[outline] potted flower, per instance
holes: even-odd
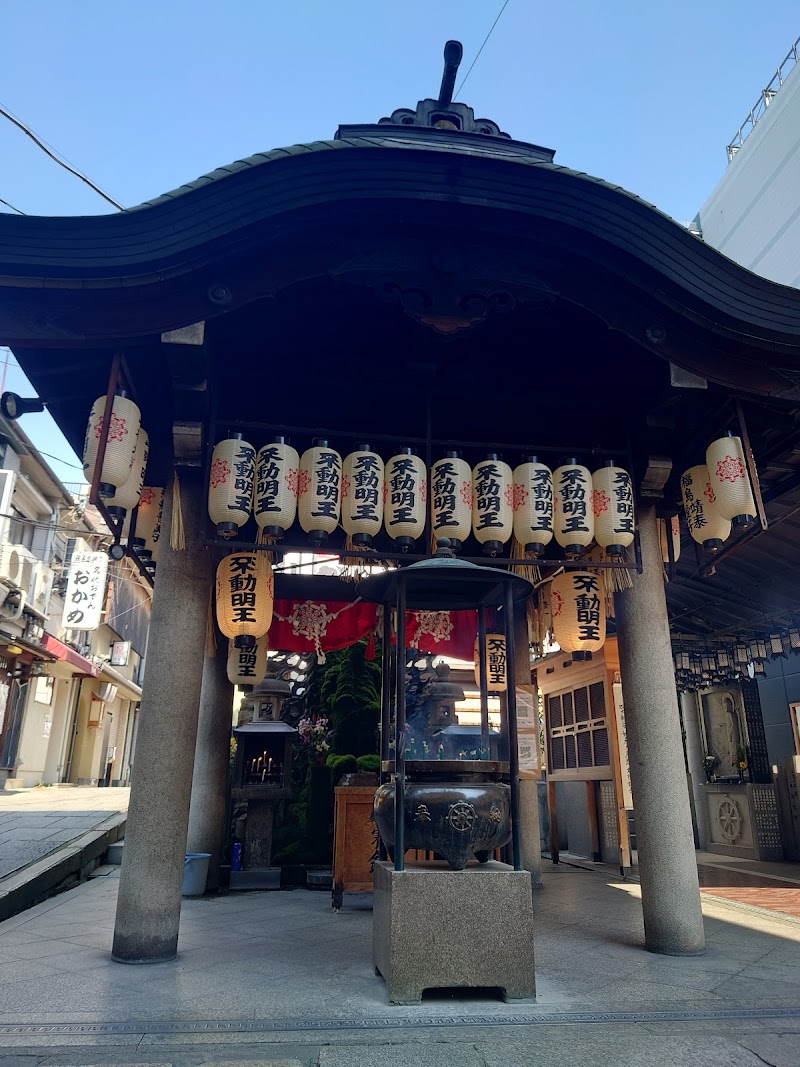
[[[736,753],[732,760],[733,767],[737,771],[740,784],[744,780],[744,773],[748,770],[747,754],[746,750],[741,746],[737,746]]]
[[[703,759],[702,762],[703,767],[706,774],[707,782],[712,783],[714,779],[713,771],[719,762],[718,756],[711,754],[706,754]]]

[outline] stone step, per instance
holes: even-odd
[[[122,862],[122,854],[124,843],[124,839],[108,845],[104,859],[105,865],[120,866]]]

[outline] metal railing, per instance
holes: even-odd
[[[766,112],[791,71],[800,61],[800,36],[794,43],[766,88],[762,91],[758,100],[730,143],[726,147],[727,156],[729,164],[743,145],[746,139]]]

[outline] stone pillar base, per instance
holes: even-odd
[[[281,871],[280,867],[268,867],[235,871],[231,871],[230,878],[230,891],[249,890],[280,890]]]
[[[373,960],[376,972],[385,979],[390,1004],[418,1004],[425,989],[449,987],[498,988],[506,1001],[535,999],[535,988],[531,873],[514,870],[506,864],[491,861],[482,865],[472,862],[464,871],[452,871],[443,863],[409,864],[404,872],[396,872],[389,862],[374,863]]]

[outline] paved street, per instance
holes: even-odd
[[[42,858],[98,826],[112,816],[127,810],[130,788],[60,787],[45,787],[20,790],[12,792],[0,791],[0,878]]]
[[[327,894],[301,890],[184,900],[179,958],[171,964],[142,967],[119,966],[108,958],[119,874],[116,869],[0,924],[0,1067],[87,1064],[215,1064],[296,1063],[319,1065],[514,1067],[532,1064],[643,1064],[799,1067],[800,1056],[800,921],[704,899],[708,953],[691,959],[656,956],[644,952],[638,887],[595,872],[545,865],[545,888],[536,894],[538,1002],[508,1005],[480,994],[434,996],[418,1007],[388,1006],[382,981],[372,973],[370,898],[356,898],[334,915]]]

